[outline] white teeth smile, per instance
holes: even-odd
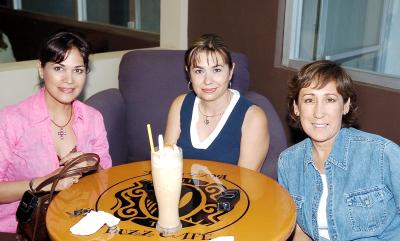
[[[60,88],[61,91],[65,93],[72,93],[73,92],[73,88]]]
[[[327,124],[312,124],[317,128],[322,128],[327,126]]]

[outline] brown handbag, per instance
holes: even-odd
[[[98,170],[99,163],[100,159],[98,155],[93,153],[87,153],[79,156],[66,163],[59,173],[45,180],[41,183],[33,190],[28,190],[24,193],[17,210],[16,215],[18,222],[17,232],[20,240],[35,241],[41,241],[50,240],[47,231],[45,222],[47,209],[51,201],[56,194],[55,190],[58,182],[64,178],[79,175],[86,175]],[[94,164],[86,167],[77,167],[75,166],[85,161],[95,162]],[[43,188],[51,183],[51,191],[42,191]]]

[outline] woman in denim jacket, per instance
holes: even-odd
[[[290,193],[296,205],[297,213],[297,224],[293,240],[400,240],[400,146],[380,136],[364,132],[351,127],[355,122],[355,113],[357,109],[355,92],[351,78],[340,66],[330,61],[322,60],[305,65],[289,83],[288,100],[291,124],[302,129],[309,136],[305,140],[287,149],[280,155],[278,169],[278,180]]]

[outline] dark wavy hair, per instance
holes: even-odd
[[[228,48],[225,44],[221,37],[215,34],[204,34],[196,41],[193,44],[185,53],[185,66],[188,72],[193,65],[195,67],[199,61],[199,53],[204,52],[209,56],[213,58],[217,63],[217,59],[216,55],[217,53],[221,56],[224,61],[224,63],[228,64],[229,68],[232,69],[233,65],[231,54]]]
[[[288,83],[288,94],[287,101],[289,114],[288,115],[289,125],[296,128],[301,128],[300,120],[298,116],[295,115],[294,110],[294,103],[298,104],[299,93],[302,88],[306,88],[315,83],[318,89],[322,88],[332,81],[336,82],[336,88],[338,92],[342,97],[345,104],[350,98],[350,106],[349,111],[342,119],[342,127],[347,127],[354,126],[357,121],[357,112],[358,108],[357,103],[357,97],[352,79],[344,69],[337,63],[327,60],[319,60],[305,65],[300,70]]]
[[[88,74],[89,70],[89,56],[90,52],[88,43],[84,39],[77,35],[73,33],[69,32],[59,32],[53,35],[52,35],[44,41],[42,42],[39,53],[38,57],[42,67],[43,67],[49,62],[60,63],[65,60],[68,56],[69,51],[73,48],[77,48],[80,54],[83,59],[84,65]]]

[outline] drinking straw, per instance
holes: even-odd
[[[152,154],[154,151],[154,145],[152,136],[151,125],[149,124],[147,124],[147,129],[149,141],[151,152]]]
[[[163,135],[161,134],[158,135],[158,140],[159,150],[162,151],[163,151],[164,147]]]

